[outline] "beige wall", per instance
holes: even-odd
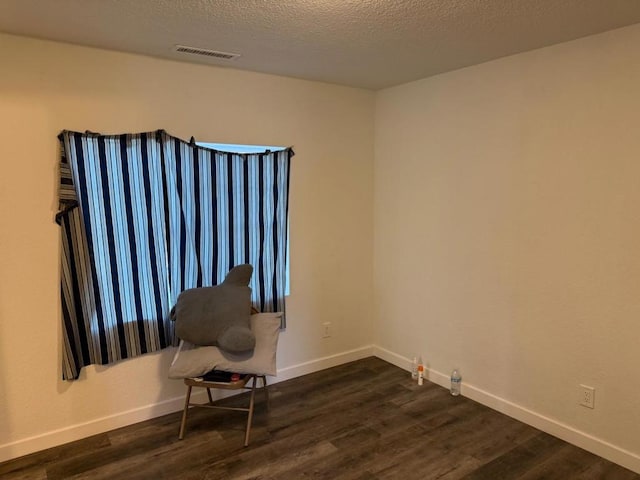
[[[290,209],[291,293],[288,303],[288,327],[281,337],[277,367],[285,369],[324,358],[371,344],[373,145],[374,94],[367,91],[234,70],[192,65],[16,37],[0,34],[0,221],[0,460],[27,450],[138,418],[137,413],[152,414],[148,407],[175,399],[183,393],[181,383],[165,379],[173,350],[126,361],[110,367],[88,367],[78,382],[66,383],[60,380],[60,315],[58,277],[59,250],[58,229],[53,220],[56,209],[57,135],[62,129],[89,130],[110,133],[144,131],[161,128],[184,138],[231,143],[293,145],[296,155],[292,160]],[[322,322],[332,321],[333,337],[322,340]]]
[[[381,91],[377,97],[375,147],[374,342],[389,352],[406,358],[421,352],[438,378],[459,366],[464,384],[542,416],[627,451],[640,460],[640,106],[640,26],[635,26],[503,59]],[[590,410],[578,405],[578,386],[581,382],[596,388],[596,409]]]

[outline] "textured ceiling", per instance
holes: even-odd
[[[173,59],[223,66],[372,89],[387,87],[505,56],[640,22],[640,0],[0,0],[0,31],[10,33]],[[177,44],[242,54],[238,59],[228,61],[176,53],[172,49]]]

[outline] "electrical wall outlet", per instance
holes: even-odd
[[[581,384],[579,385],[580,389],[580,405],[593,409],[595,405],[595,388]]]
[[[322,324],[323,328],[323,333],[322,337],[324,338],[328,338],[331,337],[331,322],[325,322]]]

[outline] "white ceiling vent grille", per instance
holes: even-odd
[[[211,50],[194,47],[179,45],[175,45],[174,49],[176,52],[209,57],[227,60],[233,60],[241,56],[240,54],[230,53]]]

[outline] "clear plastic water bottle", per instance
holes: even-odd
[[[450,391],[451,395],[456,396],[460,395],[461,380],[461,376],[457,369],[454,369],[452,373],[451,374],[451,384]]]

